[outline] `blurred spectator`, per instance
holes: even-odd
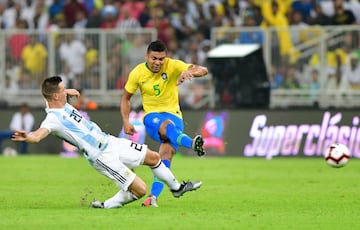
[[[184,49],[181,49],[180,50],[178,41],[175,39],[173,39],[168,42],[168,46],[167,53],[168,57],[176,59],[182,59],[183,61],[183,57],[187,56],[185,55],[186,53]]]
[[[344,58],[341,54],[341,53],[334,51],[336,52],[333,52],[332,60],[330,61],[334,61],[335,69],[333,72],[329,72],[327,80],[325,81],[324,88],[325,91],[329,97],[334,99],[335,101],[334,100],[334,105],[339,106],[336,104],[337,102],[335,99],[338,99],[348,94],[349,90],[348,90],[350,87],[348,79],[342,74],[342,70],[344,66],[343,64],[344,62]]]
[[[150,12],[150,8],[149,4],[146,4],[144,7],[143,11],[140,14],[138,18],[139,22],[141,26],[142,27],[146,27],[147,23],[148,24],[151,19]]]
[[[255,21],[257,26],[259,26],[263,23],[264,19],[262,12],[262,2],[260,1],[246,1],[244,0],[240,2],[242,9],[242,15],[243,19],[247,14],[249,12],[247,12],[248,10],[251,11],[252,17],[253,17]]]
[[[6,7],[4,11],[3,16],[4,28],[6,29],[10,29],[15,28],[17,20],[20,19],[21,9],[21,5],[13,0],[8,0],[7,3]]]
[[[126,11],[124,12],[128,12],[131,14],[127,17],[137,20],[138,20],[141,14],[144,10],[145,6],[145,1],[129,0],[125,0],[123,4],[121,4],[121,12]],[[117,19],[120,21],[125,18],[125,16],[122,12]],[[149,1],[147,1],[148,3],[149,5]]]
[[[94,8],[99,9],[103,8],[104,4],[104,1],[102,0],[84,0],[83,2],[87,10],[89,16],[93,11]]]
[[[132,39],[128,39],[131,41],[133,41],[132,46],[130,49],[131,51],[128,55],[128,63],[130,67],[130,68],[134,68],[138,63],[140,63],[144,62],[145,59],[143,54],[146,53],[147,47],[147,45],[145,41],[143,36],[135,34]]]
[[[87,22],[87,18],[83,11],[77,11],[76,13],[76,17],[75,22],[73,26],[74,31],[75,29],[76,37],[77,39],[83,41],[85,37],[85,35],[84,33],[86,28]]]
[[[23,130],[27,132],[27,133],[31,132],[35,121],[33,114],[30,111],[30,109],[27,103],[23,103],[20,107],[18,112],[15,112],[12,117],[9,127],[11,129],[7,130],[4,130],[0,131],[0,151],[1,149],[1,144],[4,139],[9,139],[13,136],[12,135],[15,130]],[[21,145],[20,150],[19,152],[23,154],[28,152],[27,151],[27,146],[29,145],[25,142],[21,142],[20,145]]]
[[[62,69],[62,73],[61,71],[60,76],[61,76],[64,83],[64,85],[66,88],[70,88],[70,85],[75,85],[75,77],[74,73],[72,73],[69,66],[65,64]]]
[[[58,14],[51,19],[50,19],[49,23],[46,29],[47,29],[48,32],[56,32],[60,30],[58,29],[62,29],[66,28],[66,24],[65,17],[63,14]]]
[[[337,48],[332,48],[330,45],[327,52],[326,53],[326,58],[325,63],[326,61],[326,67],[323,69],[324,75],[334,75],[338,66],[338,65],[342,66],[346,64],[347,61],[346,54],[343,49]],[[320,69],[320,58],[318,52],[316,52],[310,57],[309,64],[308,62],[309,67]]]
[[[310,22],[310,14],[313,9],[313,4],[312,0],[297,0],[293,1],[293,2],[291,6],[292,10],[292,11],[296,11],[300,13],[301,15],[301,19],[304,23],[309,24]]]
[[[280,60],[283,62],[288,61],[290,53],[293,48],[293,44],[291,38],[290,32],[288,28],[289,22],[286,16],[286,7],[283,2],[279,1],[264,1],[261,6],[262,14],[264,18],[263,25],[280,27],[277,32],[277,36],[279,45],[280,57],[284,60]]]
[[[23,48],[21,56],[24,63],[24,68],[29,71],[33,78],[38,80],[40,85],[40,78],[46,69],[47,60],[48,54],[46,47],[39,41],[39,37],[38,36],[33,34],[34,35],[30,35],[29,42],[24,48]]]
[[[263,32],[260,30],[259,29],[255,30],[249,29],[251,30],[246,30],[246,28],[244,28],[244,31],[241,31],[239,37],[239,43],[242,44],[258,44],[262,45],[263,41]],[[244,22],[243,26],[246,27],[253,27],[257,26],[256,23],[254,16],[253,18],[253,13],[251,10],[247,10],[246,12],[245,10]]]
[[[127,80],[123,78],[126,77],[121,73],[125,70],[123,69],[128,67],[126,66],[128,65],[124,64],[122,66],[122,60],[119,56],[119,54],[117,54],[113,53],[108,60],[107,65],[107,85],[108,89],[120,89],[124,87],[125,80]]]
[[[97,66],[99,62],[99,53],[97,49],[95,49],[93,42],[93,40],[89,38],[88,38],[86,39],[85,40],[86,53],[85,56],[85,67],[87,72],[100,72],[96,69],[98,68]]]
[[[4,18],[4,14],[6,7],[4,3],[0,2],[0,29],[5,29],[5,23],[6,19]]]
[[[188,51],[185,56],[184,59],[184,61],[190,63],[194,63],[198,64],[199,60],[198,56],[199,44],[196,40],[191,39],[189,42],[188,47]]]
[[[129,65],[124,65],[126,66],[123,66],[121,70],[122,70],[121,74],[116,83],[116,89],[124,89],[126,83],[128,78],[129,72],[130,74],[131,69]]]
[[[65,4],[65,0],[53,0],[51,5],[50,5],[48,10],[49,14],[50,20],[54,18],[56,15],[61,14],[62,14],[63,8]]]
[[[36,29],[39,31],[44,31],[47,27],[49,23],[49,16],[46,10],[46,6],[45,3],[38,2],[35,7],[35,10],[33,19],[31,25],[30,23],[30,28]]]
[[[205,90],[210,89],[206,86],[209,81],[208,79],[206,80],[199,78],[195,78],[191,81],[186,81],[180,86],[179,87],[179,100],[181,108],[186,109],[194,109],[198,108],[200,102],[204,95]]]
[[[101,11],[102,21],[100,28],[105,29],[111,29],[116,27],[116,22],[118,15],[118,10],[114,6],[109,4],[104,6]]]
[[[208,52],[209,52],[211,48],[211,44],[210,40],[204,39],[200,41],[199,42],[199,47],[197,52],[198,60],[198,64],[203,66],[207,66],[207,60]]]
[[[310,94],[313,101],[313,103],[314,107],[318,107],[318,103],[321,86],[319,76],[320,78],[318,69],[312,69],[311,74],[311,81],[308,85],[308,86],[310,90]]]
[[[284,79],[283,77],[276,68],[275,66],[271,66],[270,69],[269,77],[271,86],[271,88],[275,89],[280,88],[282,84]]]
[[[20,18],[27,21],[27,25],[28,24],[30,28],[33,28],[33,20],[35,13],[35,9],[36,1],[28,0],[23,1],[25,2],[20,12]]]
[[[16,24],[16,29],[13,34],[12,32],[7,43],[10,55],[11,61],[18,65],[21,58],[21,54],[24,48],[28,42],[29,38],[28,34],[24,32],[28,27],[27,23],[25,20],[19,19]]]
[[[120,15],[123,16],[119,18],[116,24],[116,27],[120,29],[133,29],[140,28],[141,26],[139,22],[136,18],[133,18],[131,14],[130,9],[123,7],[121,7],[121,10]]]
[[[293,11],[292,14],[292,20],[290,28],[292,30],[291,33],[293,44],[299,44],[313,41],[314,39],[318,39],[323,29],[317,26],[311,26],[307,23],[303,22],[301,13],[297,11]]]
[[[306,36],[302,36],[304,37],[303,40],[300,34],[309,26],[309,25],[303,21],[302,15],[300,11],[295,11],[295,10],[290,13],[291,16],[290,25],[291,40],[295,46],[301,42],[305,42],[306,41]]]
[[[210,40],[211,38],[210,39],[211,33],[211,27],[208,25],[210,24],[208,20],[204,17],[200,16],[200,17],[197,22],[197,31],[203,34],[204,38]]]
[[[7,89],[8,93],[15,94],[18,92],[19,88],[19,83],[21,72],[21,66],[19,65],[12,65],[14,64],[10,61],[12,60],[7,59],[5,69],[6,69],[5,74],[5,88]]]
[[[86,49],[85,45],[80,40],[76,39],[74,34],[65,34],[64,36],[64,40],[61,44],[59,48],[59,51],[60,57],[63,63],[63,67],[65,65],[69,66],[70,70],[70,71],[75,77],[74,81],[70,81],[69,83],[69,87],[72,88],[83,88],[81,84],[82,84],[81,79],[85,69],[85,55],[87,50]]]
[[[331,22],[331,17],[328,16],[324,14],[323,10],[320,4],[315,4],[314,11],[314,15],[311,19],[311,20],[310,24],[315,25],[326,26],[330,25],[332,21]]]
[[[347,0],[348,6],[349,8],[347,9],[350,9],[354,15],[356,19],[356,23],[359,24],[360,24],[360,1],[356,0],[349,0],[348,2]]]
[[[35,78],[30,72],[30,71],[26,69],[22,69],[20,72],[19,76],[19,84],[18,84],[20,89],[38,89],[39,87],[39,79]]]
[[[88,18],[86,26],[86,28],[100,28],[102,23],[102,19],[103,19],[101,14],[101,10],[99,9],[100,8],[94,7],[91,12],[91,13]]]
[[[65,4],[63,8],[62,13],[64,14],[66,22],[66,24],[68,28],[72,28],[76,21],[76,15],[78,11],[82,11],[86,16],[87,18],[88,14],[87,9],[83,3],[77,0],[68,0]]]
[[[332,18],[332,25],[347,25],[356,24],[356,20],[354,15],[352,12],[352,11],[344,9],[343,2],[343,0],[334,0],[334,7],[335,13],[333,17]]]
[[[151,19],[146,26],[147,27],[156,29],[158,34],[158,39],[161,40],[167,45],[170,39],[169,34],[172,38],[175,35],[178,41],[182,39],[179,39],[179,34],[175,27],[172,26],[169,22],[168,18],[164,17],[164,13],[162,9],[158,8],[153,8],[151,11]],[[171,30],[171,33],[167,32]]]
[[[300,89],[300,84],[296,75],[296,69],[292,66],[286,70],[286,71],[284,80],[281,86],[281,88],[288,89]]]
[[[182,108],[187,109],[195,109],[199,107],[199,104],[203,98],[206,90],[210,89],[211,85],[211,81],[209,77],[205,77],[207,78],[194,78],[190,81],[186,81],[179,86],[179,101]],[[189,59],[185,59],[186,62],[195,64],[196,65],[200,65],[197,52],[193,52],[190,58]]]
[[[360,90],[360,67],[359,58],[357,54],[356,53],[352,53],[350,56],[350,64],[343,69],[343,77],[348,80],[352,88],[355,89]]]
[[[84,12],[82,11],[77,11],[76,13],[75,22],[73,26],[74,29],[77,30],[82,31],[80,30],[86,28],[87,22],[87,18]]]
[[[329,17],[331,17],[335,14],[334,5],[334,0],[322,0],[318,2],[320,5],[324,14]]]
[[[196,29],[196,25],[194,20],[191,15],[187,10],[186,4],[178,4],[178,10],[171,12],[171,14],[169,16],[169,21],[172,26],[178,31],[182,33],[188,33],[185,31],[193,31]]]

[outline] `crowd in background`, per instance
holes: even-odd
[[[142,1],[126,0],[0,0],[0,26],[5,30],[14,30],[18,29],[42,32],[57,31],[61,29],[73,29],[77,35],[62,35],[58,41],[58,61],[63,64],[57,66],[57,72],[61,73],[70,86],[81,89],[98,87],[98,48],[95,39],[82,36],[81,31],[88,29],[116,29],[121,30],[141,28],[156,28],[159,38],[167,44],[169,56],[181,59],[187,62],[206,66],[206,54],[210,48],[211,29],[215,27],[220,28],[258,26],[263,29],[270,26],[290,28],[277,33],[278,46],[274,46],[285,61],[293,59],[288,56],[293,47],[311,37],[316,36],[316,32],[304,30],[304,33],[291,33],[291,28],[305,28],[315,25],[323,26],[334,25],[351,25],[360,24],[360,1],[356,0],[211,0],[146,0]],[[46,73],[46,68],[48,51],[43,39],[25,34],[14,34],[8,40],[9,57],[6,62],[8,76],[14,75],[17,77],[9,77],[7,83],[9,87],[28,88],[37,88],[40,80]],[[108,47],[111,51],[107,58],[107,80],[109,89],[121,89],[126,81],[127,74],[137,63],[142,62],[147,43],[139,36],[116,41]],[[296,76],[302,67],[275,63],[269,71],[273,88],[299,88],[304,85],[309,88],[318,88],[318,69],[312,68],[306,78]],[[360,85],[360,75],[352,73],[354,69],[359,73],[359,52],[352,47],[358,47],[359,36],[350,33],[351,50],[334,50],[327,59],[332,68],[329,73],[335,76],[335,84],[340,80],[336,78],[338,62],[349,63],[343,72],[351,76],[349,81]],[[231,42],[247,43],[263,43],[263,34],[258,31],[254,33],[241,33]],[[320,65],[315,53],[307,63],[309,67]]]

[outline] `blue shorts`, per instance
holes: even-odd
[[[175,115],[168,113],[164,112],[160,113],[157,113],[153,112],[155,113],[150,113],[145,116],[144,119],[144,123],[147,134],[154,140],[160,143],[162,143],[166,142],[166,140],[162,140],[160,137],[158,130],[159,130],[160,126],[165,120],[169,120],[173,122],[176,127],[182,132],[184,131],[184,124],[182,119]],[[175,143],[170,143],[173,148],[177,151],[179,146]]]

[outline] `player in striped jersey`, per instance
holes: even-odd
[[[112,197],[103,202],[95,200],[91,203],[91,207],[98,208],[113,208],[120,207],[130,202],[137,200],[146,194],[146,185],[144,181],[134,173],[131,169],[143,165],[149,165],[155,176],[163,180],[169,187],[174,197],[180,197],[186,192],[194,190],[201,186],[201,181],[185,182],[180,184],[169,169],[162,162],[158,153],[149,149],[146,145],[133,142],[124,138],[119,138],[103,132],[97,124],[83,117],[80,112],[67,102],[67,96],[79,96],[79,92],[74,89],[66,89],[60,76],[54,76],[44,80],[42,84],[42,93],[47,103],[46,111],[47,115],[38,129],[32,132],[28,133],[22,130],[16,130],[11,140],[18,141],[25,141],[31,143],[38,143],[50,134],[54,135],[63,140],[64,140],[77,147],[96,170],[110,179],[119,187],[119,191]]]

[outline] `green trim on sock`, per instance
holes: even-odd
[[[159,182],[163,183],[164,182],[155,176],[153,178],[153,182]]]
[[[181,145],[181,140],[183,136],[184,138],[185,134],[181,133],[183,134],[181,134],[178,136],[177,141],[178,145]]]

